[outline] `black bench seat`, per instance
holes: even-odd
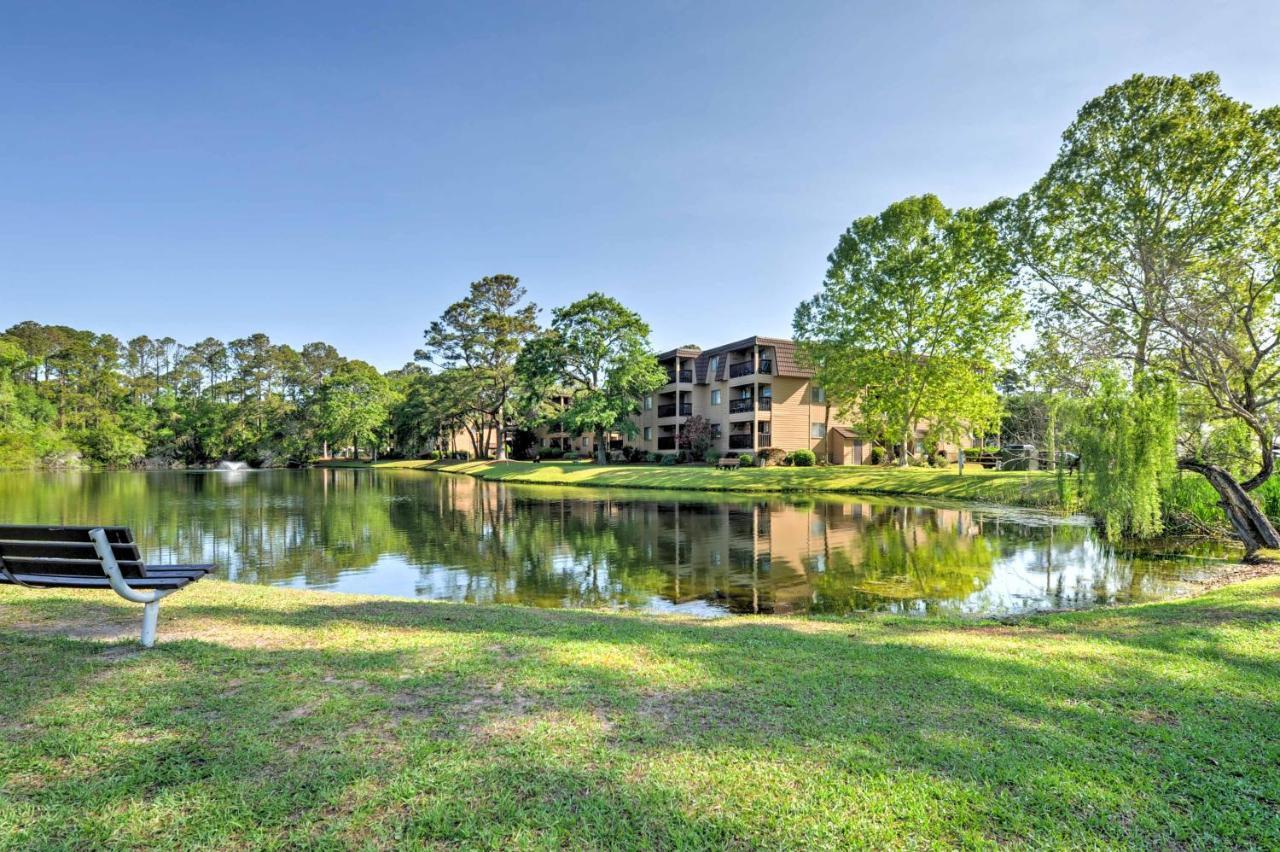
[[[129,527],[0,525],[0,582],[42,588],[111,589],[128,600],[145,604],[141,642],[147,648],[154,643],[160,599],[202,578],[215,569],[215,565],[145,565]]]

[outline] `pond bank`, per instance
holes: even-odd
[[[466,461],[436,462],[411,460],[370,463],[325,462],[321,466],[418,469],[471,475],[488,481],[565,486],[609,487],[689,491],[730,491],[754,493],[790,493],[819,492],[876,494],[995,503],[1036,508],[1059,508],[1055,477],[1046,472],[992,471],[969,465],[962,476],[952,469],[874,467],[870,466],[778,467],[720,470],[701,465],[662,466],[652,465],[598,465],[581,462]]]
[[[208,580],[164,602],[157,649],[141,653],[132,642],[141,610],[109,595],[0,587],[0,766],[0,827],[11,846],[244,846],[453,844],[484,847],[577,845],[584,838],[608,847],[808,847],[1008,845],[1273,848],[1280,845],[1280,677],[1280,579],[1271,577],[1175,602],[1027,618],[1013,625],[868,616],[836,619],[746,618],[732,621],[432,603],[255,587]]]

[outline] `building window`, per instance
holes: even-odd
[[[721,391],[718,389],[716,389],[711,391],[711,405],[719,405],[721,402]]]
[[[826,404],[826,399],[825,390],[821,387],[817,386],[813,386],[811,390],[811,396],[813,404]]]
[[[590,438],[585,436],[581,438],[581,447],[586,448],[589,446]]]
[[[772,394],[771,386],[766,385],[760,387],[760,391],[759,391],[761,398],[771,398]]]
[[[821,439],[825,438],[827,429],[825,423],[817,422],[811,425],[811,437],[814,439]]]
[[[647,426],[643,428],[643,438],[646,442],[652,440],[652,427]]]
[[[752,390],[750,386],[743,386],[739,392],[739,399],[752,399]]]
[[[719,361],[719,356],[711,356],[709,364],[709,368],[710,378],[713,379],[717,378]]]
[[[653,398],[651,395],[644,398],[644,410],[651,410],[653,406]]]
[[[711,429],[712,437],[717,439],[721,437],[721,424],[717,422],[711,424]]]

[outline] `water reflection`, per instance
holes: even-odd
[[[1180,558],[1137,558],[1103,545],[1086,524],[1023,512],[930,506],[850,497],[799,502],[773,498],[614,492],[503,486],[455,476],[390,471],[319,470],[263,472],[0,474],[0,517],[10,522],[116,523],[133,525],[152,562],[213,561],[232,580],[459,601],[518,603],[549,607],[619,606],[704,613],[840,613],[857,611],[1004,613],[1043,607],[1073,607],[1165,597],[1211,570],[1213,552]]]

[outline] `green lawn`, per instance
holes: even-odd
[[[419,461],[379,462],[375,467],[403,467],[469,474],[490,480],[536,484],[714,491],[783,492],[821,491],[905,495],[1045,507],[1058,505],[1055,477],[1045,472],[992,471],[969,464],[963,476],[953,469],[897,468],[872,466],[776,467],[719,471],[699,464],[668,467],[649,465],[620,465],[602,466],[586,463],[562,462],[502,462],[482,461],[435,463]],[[336,463],[336,466],[369,466],[365,464]]]
[[[1271,577],[1172,603],[998,623],[965,624],[881,617],[826,620],[747,618],[707,621],[634,615],[437,604],[203,582],[165,602],[158,648],[145,652],[115,634],[135,634],[141,609],[102,593],[37,592],[0,586],[0,848],[162,847],[175,848],[435,845],[493,847],[856,847],[861,846],[1280,847],[1280,579]]]

